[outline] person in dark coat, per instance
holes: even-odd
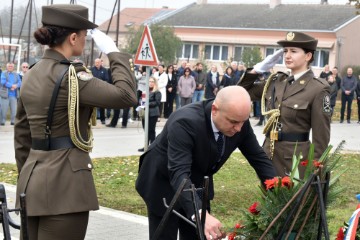
[[[216,95],[220,88],[220,83],[219,72],[217,71],[217,67],[214,65],[212,65],[211,70],[208,72],[206,80],[205,93],[205,99],[208,99],[215,98]]]
[[[209,199],[213,200],[214,194],[213,175],[218,171],[236,149],[239,149],[254,169],[262,182],[275,176],[275,171],[270,161],[258,142],[249,121],[251,106],[251,100],[245,89],[238,86],[230,86],[219,91],[215,99],[189,104],[175,111],[168,119],[162,131],[150,146],[147,152],[140,157],[138,177],[136,181],[136,189],[147,205],[149,224],[150,239],[152,238],[166,210],[163,201],[164,197],[169,204],[184,179],[190,179],[186,187],[193,183],[197,189],[201,187],[205,176],[209,176]],[[172,213],[159,239],[176,240],[179,229],[181,239],[197,239],[195,229]],[[221,239],[225,237],[221,229],[222,225],[220,221],[210,214],[210,205],[206,214],[206,220],[204,232],[207,239]],[[189,192],[182,192],[175,209],[190,220],[194,214],[193,204]],[[201,209],[201,203],[200,196],[196,195],[195,201]]]
[[[225,87],[229,86],[236,85],[237,81],[236,81],[234,73],[233,75],[233,70],[231,66],[228,66],[226,69],[220,84],[220,87]]]
[[[166,87],[166,93],[167,95],[165,104],[164,109],[164,118],[166,119],[170,116],[173,111],[173,107],[176,95],[177,90],[177,86],[178,82],[177,75],[178,74],[174,73],[174,69],[173,65],[169,65],[167,68],[166,72],[168,79],[168,81]]]
[[[41,44],[49,46],[41,60],[34,65],[25,75],[18,104],[14,132],[15,157],[19,174],[17,183],[16,206],[19,207],[19,198],[21,193],[26,193],[26,202],[29,240],[62,240],[66,239],[81,240],[85,238],[89,215],[89,211],[98,209],[99,205],[92,173],[93,167],[89,154],[93,146],[93,140],[91,125],[96,123],[96,114],[95,107],[124,108],[132,106],[136,103],[135,82],[131,56],[125,53],[120,53],[113,40],[108,36],[96,29],[97,26],[88,20],[88,8],[79,5],[69,4],[55,4],[42,7],[42,26],[34,32],[35,39]],[[114,85],[94,77],[89,70],[80,63],[69,62],[71,57],[80,55],[84,49],[87,33],[87,29],[91,29],[91,35],[99,49],[108,56],[112,73]],[[52,108],[50,103],[56,86],[60,86]]]
[[[343,77],[341,84],[341,108],[340,119],[340,123],[343,123],[344,119],[345,112],[345,108],[347,108],[347,123],[351,123],[351,118],[352,104],[354,97],[355,90],[357,86],[357,79],[355,75],[353,75],[353,69],[349,67],[348,69],[347,67],[347,72],[346,76]]]
[[[148,134],[148,143],[149,145],[154,142],[156,135],[156,124],[160,115],[161,93],[158,89],[157,81],[155,77],[150,77],[149,80],[149,105]],[[142,126],[145,130],[145,118],[141,118]],[[145,148],[141,148],[137,150],[140,152],[144,152]]]
[[[330,92],[330,97],[331,113],[331,117],[332,117],[334,109],[335,108],[337,95],[338,89],[336,81],[334,77],[334,75],[329,75],[327,78],[327,80],[329,84],[331,89]]]

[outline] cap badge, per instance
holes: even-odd
[[[292,41],[294,39],[295,35],[295,33],[291,32],[289,32],[286,37],[287,42],[288,41]]]

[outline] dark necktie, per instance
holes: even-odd
[[[218,137],[216,141],[218,153],[218,159],[216,163],[212,168],[213,170],[217,168],[218,165],[221,160],[222,153],[224,142],[223,134],[220,132],[218,132]]]
[[[289,85],[293,84],[293,83],[295,80],[293,75],[292,75],[288,77],[287,80],[289,84]]]
[[[223,134],[220,132],[218,132],[218,137],[216,143],[217,141],[217,145],[219,160],[221,157],[224,143]]]

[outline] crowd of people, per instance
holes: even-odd
[[[323,70],[318,77],[326,79],[329,84],[331,88],[330,103],[331,101],[331,115],[333,115],[333,111],[336,104],[336,100],[339,92],[341,93],[341,102],[340,119],[340,123],[344,123],[345,113],[346,108],[346,119],[347,123],[351,123],[352,105],[354,99],[358,100],[357,101],[357,111],[358,119],[357,123],[360,124],[360,75],[356,77],[353,73],[353,68],[347,67],[345,75],[341,77],[338,71],[337,67],[333,67],[331,71],[329,65],[325,65]]]
[[[3,126],[6,124],[6,120],[9,107],[10,109],[10,125],[14,125],[16,110],[17,112],[17,101],[20,95],[20,88],[22,84],[22,80],[24,75],[25,75],[29,68],[29,64],[26,62],[21,63],[21,70],[18,72],[15,71],[15,64],[9,61],[6,65],[6,70],[2,71],[0,68],[1,81],[1,85],[0,108],[0,125]]]

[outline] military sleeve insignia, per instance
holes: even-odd
[[[93,75],[90,73],[85,71],[81,71],[77,73],[77,77],[81,80],[83,81],[87,81],[93,78]]]
[[[326,113],[331,113],[330,97],[329,95],[325,95],[323,98],[323,112]]]

